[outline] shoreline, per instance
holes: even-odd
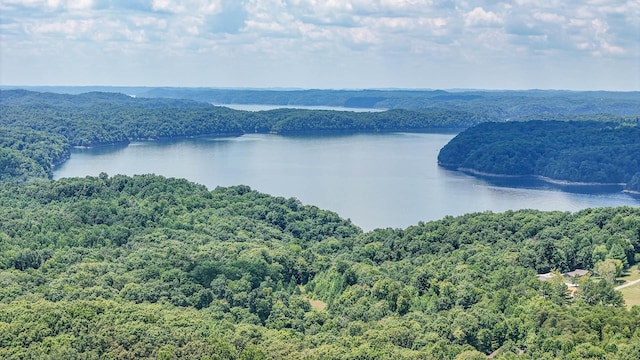
[[[142,142],[156,142],[166,140],[173,140],[190,139],[211,136],[240,136],[246,134],[236,132],[234,133],[217,133],[194,135],[171,136],[167,137],[149,138],[139,138],[127,139],[126,141],[122,141],[106,143],[100,143],[89,145],[70,145],[69,150],[87,150],[117,146],[129,146],[133,142],[139,141]],[[64,159],[50,165],[53,170],[63,164],[71,158],[71,151]]]
[[[321,130],[323,129],[294,131],[278,131],[256,132],[245,132],[241,131],[212,133],[185,135],[156,137],[138,138],[128,138],[124,141],[120,141],[107,143],[98,143],[90,145],[70,145],[70,150],[86,150],[116,146],[128,146],[133,142],[153,142],[192,139],[207,137],[238,137],[249,134],[261,134],[288,137],[304,136],[308,135],[312,136],[335,135],[378,134],[401,133],[431,133],[454,134],[460,132],[461,128],[444,127],[444,128],[434,127],[436,128],[398,129],[366,129],[368,130],[358,129],[351,130],[343,129],[337,130],[331,129]],[[71,153],[63,159],[51,165],[52,170],[63,164],[71,158]]]
[[[443,166],[452,168],[452,169],[473,175],[488,177],[497,178],[509,178],[513,179],[518,178],[522,178],[531,177],[531,175],[512,175],[504,174],[490,173],[484,172],[469,168],[459,168],[443,165]]]
[[[626,183],[610,183],[588,182],[574,182],[566,180],[559,180],[539,175],[530,175],[533,177],[540,180],[550,183],[558,185],[575,186],[618,186],[622,187],[626,186]]]
[[[562,186],[593,187],[599,186],[612,187],[619,187],[623,188],[628,184],[624,183],[612,183],[590,182],[582,182],[563,180],[555,179],[539,175],[514,175],[491,173],[484,172],[469,168],[458,167],[438,162],[438,165],[446,168],[476,176],[492,178],[517,179],[519,178],[524,179],[535,179],[550,184]],[[636,195],[640,195],[640,191],[623,189],[620,191]]]
[[[282,136],[296,136],[333,135],[346,135],[369,134],[389,134],[393,133],[428,134],[444,134],[451,135],[459,133],[462,129],[461,128],[443,127],[432,127],[430,128],[398,128],[382,129],[378,128],[366,129],[321,129],[299,130],[272,130],[268,132],[261,132],[264,134]]]
[[[89,149],[112,146],[127,145],[137,141],[144,142],[153,142],[167,140],[174,140],[189,139],[205,137],[210,137],[208,136],[217,137],[221,137],[232,136],[236,137],[246,134],[245,132],[228,132],[224,133],[212,133],[189,135],[165,136],[158,137],[136,138],[131,138],[124,141],[113,142],[105,143],[98,143],[86,146],[80,145],[72,145],[71,148],[74,149]]]

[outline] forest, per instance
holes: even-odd
[[[244,185],[211,189],[185,180],[151,175],[120,175],[50,180],[52,166],[68,159],[72,146],[89,146],[176,137],[255,132],[286,134],[316,131],[411,131],[450,127],[467,128],[441,152],[441,163],[461,165],[470,154],[483,161],[497,143],[500,151],[493,160],[515,159],[484,170],[512,172],[527,164],[529,171],[541,163],[531,156],[554,156],[554,169],[563,175],[578,160],[589,166],[614,165],[597,176],[616,176],[630,188],[640,187],[640,175],[626,176],[638,168],[638,128],[633,117],[596,115],[598,122],[568,122],[546,121],[494,123],[487,113],[441,107],[368,113],[298,110],[292,109],[250,113],[190,100],[146,98],[96,92],[76,95],[16,91],[0,91],[0,359],[9,359],[451,359],[567,359],[640,359],[640,306],[627,307],[621,293],[615,290],[616,279],[640,261],[640,209],[628,207],[588,209],[574,213],[530,210],[476,213],[413,225],[405,229],[377,229],[367,233],[335,213],[292,199],[261,194]],[[559,274],[578,269],[590,270],[571,290]],[[536,275],[550,272],[558,276],[542,282]]]
[[[0,90],[0,126],[27,128],[65,136],[72,146],[92,146],[136,140],[223,134],[228,135],[239,135],[245,133],[275,133],[280,134],[315,131],[367,131],[371,132],[388,131],[418,131],[427,129],[464,128],[489,120],[483,116],[463,111],[434,108],[419,110],[394,110],[371,113],[339,111],[286,109],[255,112],[241,111],[189,100],[139,98],[113,93],[87,93],[76,95],[31,92],[24,90]]]
[[[50,178],[52,174],[52,166],[67,160],[70,155],[70,146],[66,138],[59,135],[26,129],[16,128],[1,128],[0,135],[0,182],[5,181],[26,181],[33,178]]]
[[[571,120],[624,117],[637,120],[640,113],[640,92],[579,91],[545,90],[510,91],[464,90],[378,89],[350,90],[288,89],[245,89],[154,87],[69,87],[51,86],[49,87],[30,87],[33,91],[75,94],[90,92],[116,92],[130,94],[146,98],[168,98],[187,99],[216,104],[258,104],[315,106],[313,105],[359,108],[398,109],[413,109],[443,108],[479,114],[490,118],[494,121],[535,120],[551,119],[560,120]]]
[[[510,102],[493,93],[448,93],[443,91],[423,92],[402,91],[382,92],[380,96],[398,96],[402,99],[412,99],[421,94],[420,99],[432,101],[417,109],[409,110],[401,108],[378,112],[364,112],[288,109],[254,112],[234,110],[200,101],[168,98],[136,97],[117,93],[91,92],[74,95],[17,90],[1,90],[0,95],[0,167],[2,180],[24,181],[32,177],[51,178],[51,167],[67,159],[71,147],[90,147],[141,140],[219,135],[239,135],[247,133],[270,133],[284,135],[325,132],[384,132],[464,129],[492,121],[504,122],[511,115],[518,116],[523,120],[575,120],[632,125],[638,125],[634,102],[628,93],[588,93],[510,92],[503,94]],[[599,166],[607,156],[577,152],[560,159],[553,159],[541,175],[563,180],[585,181],[594,166]],[[637,161],[625,162],[626,156],[614,157],[620,161],[599,169],[598,178],[611,177],[612,181],[628,183],[628,189],[638,189],[640,177],[627,173],[637,167]],[[319,96],[319,101],[328,96],[357,95],[350,92],[308,91]],[[249,91],[222,93],[240,95],[252,94],[262,101],[275,94],[268,92],[259,94]],[[146,94],[163,94],[163,89],[131,88]],[[473,132],[462,133],[445,151],[445,156],[458,142]],[[532,164],[522,164],[515,174],[531,172]],[[289,102],[296,103],[298,92],[283,92],[280,96],[290,95]],[[573,165],[585,163],[582,170],[571,170],[566,167],[569,160]],[[635,148],[625,146],[625,154],[632,155]],[[601,112],[613,109],[619,109],[614,115]],[[503,173],[512,169],[506,164],[505,170],[488,172]],[[467,102],[485,99],[477,106]],[[202,93],[196,89],[184,89],[180,91]],[[487,127],[478,127],[472,132],[486,131]],[[581,159],[593,155],[601,160]],[[532,105],[530,101],[535,100],[545,105]],[[585,100],[592,100],[591,106],[583,105]],[[459,164],[447,158],[443,163]],[[475,162],[492,163],[488,161],[470,159]],[[228,101],[241,101],[234,98],[223,98]],[[409,104],[399,103],[402,107],[411,108]],[[354,105],[358,102],[350,98],[350,104]],[[455,105],[462,100],[466,106]],[[534,155],[527,153],[528,161]],[[617,146],[612,152],[622,150]],[[594,146],[591,151],[600,152]]]
[[[440,165],[494,175],[538,176],[555,180],[583,183],[610,183],[621,184],[629,191],[640,191],[640,127],[636,125],[604,122],[588,122],[529,121],[529,122],[483,123],[460,133],[439,152],[438,160]]]
[[[91,147],[112,144],[126,144],[131,141],[218,135],[235,136],[247,133],[270,133],[286,135],[314,132],[372,132],[417,131],[454,128],[461,129],[489,120],[482,116],[462,111],[435,108],[423,110],[394,110],[372,113],[361,113],[349,111],[331,111],[288,109],[256,112],[241,111],[190,100],[146,98],[136,98],[122,94],[93,92],[74,95],[35,92],[23,90],[6,90],[0,92],[0,181],[26,181],[31,178],[51,178],[52,167],[66,160],[69,156],[71,147]]]
[[[484,359],[490,352],[498,359],[640,359],[640,307],[626,308],[621,294],[613,289],[613,278],[640,260],[640,209],[627,207],[590,209],[575,213],[526,210],[499,214],[484,212],[417,224],[406,229],[378,229],[367,233],[335,213],[289,199],[260,194],[246,186],[209,189],[185,180],[148,175],[130,176],[101,174],[97,177],[33,181],[26,184],[2,183],[0,193],[0,358],[166,359],[185,358],[216,359]],[[563,272],[580,268],[591,270],[591,275],[580,278],[577,292],[570,293],[563,280],[538,281],[536,274],[551,271]]]

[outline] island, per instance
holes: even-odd
[[[524,122],[484,123],[461,132],[439,152],[438,161],[440,165],[482,176],[533,176],[545,181],[568,184],[597,185],[616,185],[625,191],[634,192],[640,191],[640,127],[635,123],[621,123],[582,121],[529,121]]]

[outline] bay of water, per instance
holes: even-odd
[[[589,207],[630,205],[640,207],[640,200],[624,193],[599,192],[596,188],[590,193],[565,192],[544,184],[511,180],[501,180],[500,184],[438,167],[436,159],[439,151],[455,134],[413,133],[393,133],[290,137],[262,134],[253,134],[236,137],[217,137],[148,142],[135,142],[128,145],[74,150],[69,160],[54,170],[54,178],[96,176],[101,172],[130,175],[152,173],[170,177],[180,177],[205,185],[211,189],[220,186],[246,184],[259,191],[279,196],[294,197],[305,203],[334,211],[366,230],[384,227],[404,228],[422,221],[436,220],[448,215],[460,215],[471,212],[491,211],[496,212],[529,208],[544,210],[575,211]]]

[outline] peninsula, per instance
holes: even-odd
[[[526,122],[484,123],[463,131],[448,143],[439,153],[438,160],[440,165],[483,176],[533,176],[545,181],[568,184],[619,185],[626,191],[633,192],[640,190],[640,162],[637,157],[640,152],[640,127],[633,124],[583,121],[579,122],[547,121],[530,121]]]

